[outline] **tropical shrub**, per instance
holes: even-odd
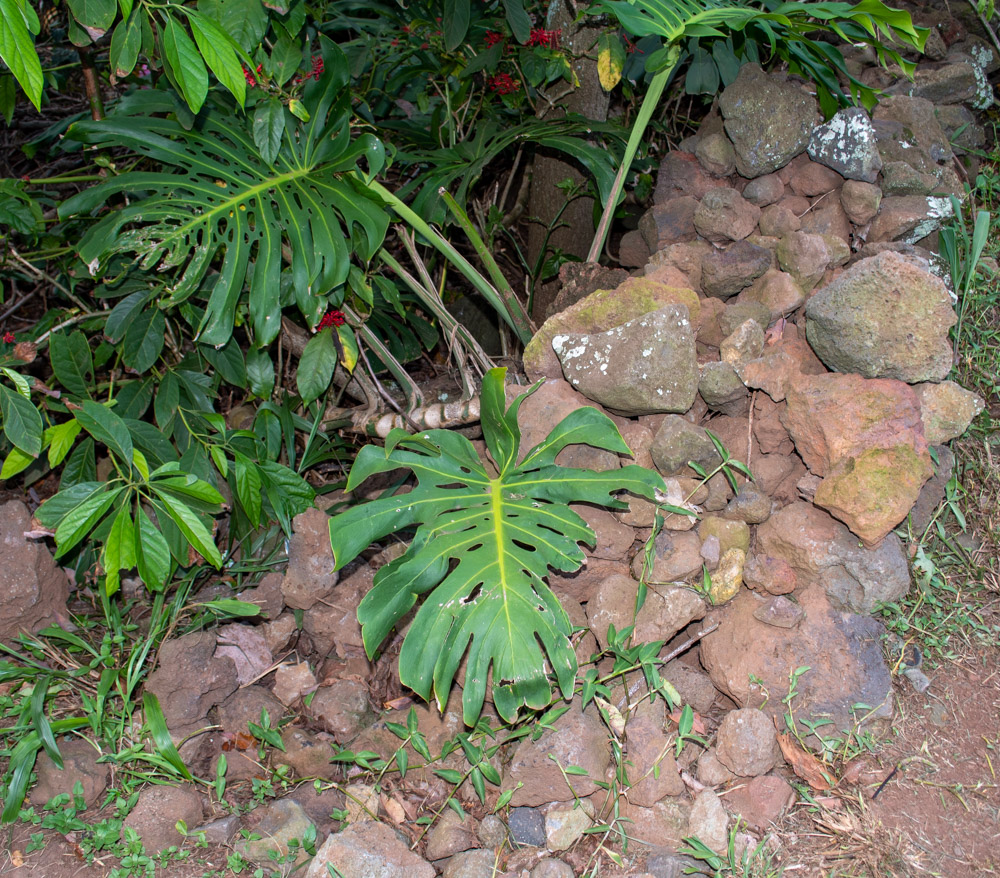
[[[624,490],[651,499],[663,483],[658,473],[633,465],[603,473],[555,465],[556,455],[569,444],[583,444],[619,453],[631,453],[610,418],[592,407],[582,408],[565,417],[542,442],[522,455],[517,413],[530,391],[505,408],[504,369],[493,369],[484,379],[481,397],[481,422],[490,460],[498,475],[493,477],[469,440],[455,431],[431,430],[415,435],[395,430],[382,446],[368,445],[359,452],[346,485],[349,491],[373,474],[407,468],[418,482],[412,491],[354,506],[330,520],[331,543],[338,570],[385,535],[417,526],[405,554],[378,570],[373,586],[357,611],[369,658],[421,596],[425,598],[408,628],[399,659],[400,681],[429,701],[433,694],[442,710],[462,659],[467,657],[463,696],[463,720],[472,727],[478,719],[492,673],[492,699],[501,717],[511,722],[522,706],[538,710],[551,703],[549,668],[563,697],[571,696],[577,666],[568,618],[543,578],[549,568],[572,573],[586,560],[579,543],[593,544],[595,534],[567,504],[582,501],[612,508],[627,507],[613,495]]]

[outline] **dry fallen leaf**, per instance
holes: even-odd
[[[414,702],[413,698],[409,696],[401,696],[385,702],[383,705],[386,710],[399,710],[404,709],[412,705]]]
[[[625,729],[625,721],[620,711],[611,703],[595,695],[594,699],[598,706],[607,713],[609,726],[614,734],[618,737],[623,736]]]
[[[799,747],[791,735],[778,733],[777,737],[780,748],[784,757],[791,767],[796,775],[808,783],[811,788],[818,791],[828,790],[832,788],[830,771],[812,754]]]
[[[394,798],[387,797],[383,793],[380,797],[382,806],[386,813],[393,822],[398,825],[404,822],[406,818],[406,813],[401,803]]]
[[[15,868],[19,868],[24,865],[24,860],[22,852],[18,850],[12,850],[11,853],[11,863]]]

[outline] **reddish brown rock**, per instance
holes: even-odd
[[[645,277],[660,278],[660,271],[672,267],[691,280],[688,288],[700,292],[701,276],[701,264],[704,257],[713,248],[707,242],[699,239],[694,241],[675,244],[653,254],[645,268]],[[678,286],[678,284],[665,280],[668,286]]]
[[[693,240],[696,236],[694,217],[699,203],[697,199],[691,196],[678,196],[667,201],[655,204],[639,220],[639,230],[650,252],[656,252],[673,244]]]
[[[776,204],[770,204],[762,210],[758,225],[761,235],[780,238],[786,235],[801,229],[802,225],[801,219],[787,207]]]
[[[780,200],[784,194],[785,188],[784,184],[777,174],[767,174],[753,179],[748,182],[742,192],[743,197],[759,207],[763,208]]]
[[[899,600],[909,590],[910,578],[907,560],[900,540],[892,533],[877,548],[863,548],[846,527],[827,513],[809,503],[799,501],[792,503],[774,512],[771,517],[757,528],[756,553],[784,560],[792,567],[800,585],[818,584],[826,590],[835,607],[869,614],[877,603],[887,603]]]
[[[709,618],[720,626],[701,640],[700,658],[716,686],[738,704],[749,704],[751,675],[758,677],[770,695],[763,709],[772,716],[780,717],[787,708],[781,701],[788,694],[790,673],[803,665],[811,669],[797,677],[796,716],[827,717],[832,721],[826,728],[830,734],[852,728],[859,719],[851,708],[861,702],[872,708],[865,711],[863,728],[881,725],[892,716],[892,680],[881,651],[882,625],[870,617],[835,610],[822,587],[814,584],[795,594],[805,616],[794,631],[771,626],[753,617],[763,600],[752,592],[743,590],[727,605],[712,612]]]
[[[735,774],[744,777],[754,777],[764,774],[774,766],[779,757],[779,750],[774,726],[770,718],[760,710],[753,708],[745,708],[727,713],[717,731],[716,744],[716,754],[719,761]]]
[[[764,832],[773,827],[786,811],[796,800],[795,790],[783,779],[769,774],[761,777],[757,777],[726,792],[722,798],[727,809],[735,816],[743,819],[749,829],[758,832]]]
[[[821,235],[798,231],[785,235],[781,240],[776,251],[779,267],[793,276],[805,292],[809,292],[817,286],[831,261],[832,254],[826,242]]]
[[[817,203],[812,209],[801,218],[801,228],[803,232],[825,236],[831,236],[839,241],[838,249],[846,249],[846,254],[841,260],[835,257],[831,260],[833,264],[839,264],[847,259],[850,253],[849,245],[852,231],[851,223],[838,197],[833,194]]]
[[[800,161],[805,156],[801,156],[794,162],[797,166],[788,178],[787,185],[796,195],[808,197],[820,196],[838,188],[844,183],[844,179],[839,173],[824,165],[810,160]]]
[[[919,403],[913,389],[903,382],[892,379],[866,379],[856,375],[829,373],[822,375],[798,375],[787,385],[787,404],[781,416],[782,423],[793,439],[796,449],[808,467],[817,475],[824,476],[839,462],[869,449],[908,445],[920,457],[927,457],[927,443],[924,438]]]
[[[629,576],[629,564],[623,561],[608,561],[597,559],[587,559],[579,570],[569,574],[551,571],[547,579],[550,587],[560,599],[564,596],[585,604],[591,600],[602,582],[613,576],[620,575]]]
[[[744,582],[751,588],[774,595],[784,595],[793,592],[799,585],[795,571],[787,562],[779,558],[774,558],[766,555],[754,554],[749,557],[744,568]]]
[[[791,274],[777,269],[770,269],[737,296],[737,302],[758,302],[764,305],[770,310],[771,322],[796,310],[805,303],[805,295],[801,287]]]
[[[777,453],[788,453],[793,451],[794,446],[780,419],[780,415],[786,406],[782,403],[775,403],[767,394],[758,394],[755,400],[754,407],[753,432],[761,452],[766,454]]]
[[[630,765],[628,771],[630,785],[628,799],[637,806],[649,807],[668,796],[680,796],[685,788],[675,761],[670,741],[662,725],[654,722],[650,717],[641,715],[629,720],[626,729]]]
[[[553,729],[547,730],[536,741],[526,737],[516,747],[503,776],[503,788],[513,790],[512,807],[536,806],[555,801],[570,801],[578,797],[588,796],[598,790],[597,782],[604,782],[611,755],[606,728],[597,713],[593,703],[585,713],[574,704],[560,719]],[[572,787],[568,782],[563,770],[570,765],[581,767],[586,774],[572,776]]]
[[[738,293],[759,277],[771,267],[772,257],[770,251],[744,240],[735,243],[723,250],[716,250],[707,254],[702,263],[702,290],[707,295],[725,299]]]
[[[619,246],[618,257],[619,264],[626,268],[641,268],[645,266],[649,259],[651,252],[639,229],[627,231],[623,236]],[[557,313],[554,309],[552,313]]]
[[[693,154],[673,149],[665,155],[659,166],[656,186],[653,197],[654,203],[662,203],[679,195],[688,195],[700,199],[711,189],[725,185],[725,181],[714,179],[702,169],[697,157]]]

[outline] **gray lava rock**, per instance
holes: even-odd
[[[721,458],[704,429],[694,424],[679,415],[666,415],[655,435],[650,448],[650,452],[655,466],[665,476],[673,475],[684,471],[689,461],[694,461],[709,471],[721,462]]]
[[[441,873],[442,878],[496,878],[496,856],[493,851],[483,850],[476,850],[458,853],[446,862]]]
[[[919,267],[911,260],[892,252],[884,252],[855,264],[809,300],[806,306],[806,333],[808,341],[820,359],[831,369],[841,372],[854,372],[868,378],[895,378],[910,383],[945,379],[952,366],[952,350],[948,334],[957,319],[946,287],[940,279]]]
[[[769,771],[778,759],[779,751],[774,727],[770,718],[761,711],[753,708],[746,708],[728,713],[721,723],[717,733],[717,757],[724,765],[736,774],[744,777],[759,776]]]
[[[865,110],[860,107],[849,107],[839,111],[826,123],[815,128],[810,137],[808,152],[812,159],[834,170],[847,179],[874,183],[882,166],[882,160],[878,151],[875,130]]]
[[[449,809],[445,811],[428,834],[425,855],[428,860],[436,861],[470,849],[479,847],[476,834],[477,827],[474,818],[467,816],[464,820],[455,812]]]
[[[545,820],[540,811],[532,807],[519,807],[511,810],[508,820],[508,827],[512,840],[517,844],[538,847],[545,847],[546,841]]]
[[[587,398],[627,415],[686,411],[691,405],[697,392],[698,376],[694,332],[685,305],[672,305],[629,322],[604,333],[559,335],[553,338],[552,345],[568,381]]]
[[[753,178],[778,170],[807,148],[817,115],[817,101],[795,84],[764,72],[758,64],[743,64],[736,80],[721,92],[719,103],[725,122],[725,130],[735,148],[737,169],[743,177]]]

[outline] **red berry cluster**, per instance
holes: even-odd
[[[334,309],[327,312],[316,327],[317,331],[332,327],[338,327],[344,325],[345,321],[345,316],[341,311]]]
[[[247,69],[245,65],[242,68],[247,84],[251,87],[256,87],[258,84],[258,78],[262,72],[262,64],[258,64],[255,73]]]
[[[500,73],[489,78],[488,83],[491,90],[500,95],[517,93],[520,88],[519,84],[507,73]]]
[[[3,338],[3,342],[9,344],[13,344],[16,340],[14,334],[8,331],[4,333]]]
[[[533,29],[530,33],[527,46],[536,46],[554,49],[558,49],[561,35],[561,29],[551,30],[537,29]]]

